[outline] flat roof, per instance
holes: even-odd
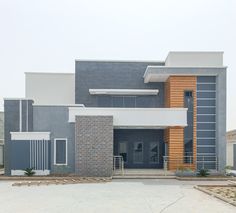
[[[64,74],[68,75],[66,74],[72,75],[76,74],[74,73],[67,72],[69,73],[63,72],[23,72],[26,74],[59,74],[66,75]]]
[[[163,63],[164,65],[165,61],[163,60],[164,61],[156,60],[122,60],[116,59],[118,60],[114,59],[76,59],[74,60],[79,62],[79,61],[83,62],[81,61],[88,62],[110,62],[125,63],[134,63],[132,62],[139,63]]]

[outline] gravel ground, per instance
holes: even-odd
[[[69,185],[30,186],[12,187],[12,182],[0,181],[0,212],[6,213],[13,212],[48,213],[65,213],[76,212],[83,213],[97,212],[108,213],[112,212],[130,213],[134,212],[136,213],[171,212],[178,213],[191,212],[224,213],[236,212],[236,208],[216,198],[210,196],[193,188],[194,185],[203,184],[226,184],[226,182],[208,182],[202,181],[194,182],[190,181],[164,180],[116,180],[111,182],[105,183],[77,184]]]

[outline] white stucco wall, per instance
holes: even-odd
[[[75,102],[75,74],[73,73],[25,73],[25,97],[28,99],[32,99],[34,100],[34,104],[40,105],[61,104],[74,104]]]
[[[233,146],[235,143],[236,145],[236,139],[235,141],[231,141],[229,142],[228,140],[227,145],[226,151],[227,149],[226,156],[227,159],[225,160],[227,161],[227,165],[232,166],[233,166],[234,160],[234,158],[235,156],[236,157],[235,155],[234,157],[234,151]]]
[[[169,52],[165,62],[165,66],[178,67],[219,67],[223,66],[223,52]]]
[[[83,107],[69,107],[69,122],[75,122],[75,116],[97,116],[101,115],[102,116],[106,115],[113,116],[113,123],[114,127],[131,127],[154,128],[156,127],[163,128],[171,126],[187,126],[187,108],[103,108],[87,107],[89,108]]]

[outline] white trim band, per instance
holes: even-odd
[[[11,140],[50,140],[50,132],[10,132],[11,136]]]
[[[89,93],[92,95],[157,95],[159,91],[160,90],[154,89],[156,90],[152,89],[89,89]]]

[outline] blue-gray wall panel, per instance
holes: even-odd
[[[10,143],[11,139],[10,132],[16,132],[20,131],[20,116],[22,121],[21,123],[22,131],[32,131],[33,127],[33,120],[32,105],[33,101],[31,100],[16,100],[12,99],[12,100],[9,99],[4,101],[4,109],[5,113],[4,122],[4,134],[5,146],[4,151],[5,173],[6,175],[10,175],[11,167],[11,157],[12,159],[11,147]],[[22,103],[21,107],[20,108],[20,103]],[[21,112],[20,111],[21,108]]]
[[[64,172],[74,172],[75,168],[75,145],[74,141],[75,133],[75,127],[74,123],[69,123],[68,120],[69,116],[68,115],[68,107],[64,106],[34,106],[33,109],[34,121],[33,125],[34,127],[34,131],[48,131],[52,133],[50,134],[51,140],[51,172],[58,172],[56,171]],[[62,167],[66,170],[64,171],[60,169],[55,167],[54,164],[54,139],[56,138],[67,138],[68,150],[68,165],[66,168]]]
[[[11,173],[11,155],[12,157],[11,148],[11,142],[10,144],[11,139],[10,132],[19,131],[19,102],[16,100],[5,100],[4,103],[4,127],[4,139],[5,143],[4,150],[4,159],[5,175],[10,175]]]
[[[200,83],[215,83],[216,81],[216,80],[215,76],[198,76],[197,82]]]
[[[198,123],[197,125],[197,129],[200,130],[215,130],[216,126],[215,123]]]
[[[204,139],[197,139],[197,144],[200,145],[215,145],[215,139],[212,139],[206,138]]]
[[[197,122],[215,122],[216,120],[216,116],[214,115],[203,115],[205,114],[201,115],[198,114],[197,117]]]
[[[216,87],[216,85],[214,84],[209,84],[205,83],[207,84],[198,84],[197,86],[197,90],[211,90],[215,91]]]
[[[157,96],[142,97],[138,97],[138,107],[164,107],[164,83],[151,83],[145,84],[143,77],[145,71],[148,65],[162,65],[161,63],[145,62],[119,62],[85,61],[76,61],[76,74],[75,78],[76,84],[75,99],[76,103],[80,104],[84,104],[88,107],[95,107],[102,103],[105,106],[109,106],[111,103],[110,97],[104,98],[102,101],[98,100],[97,95],[89,95],[89,89],[159,89],[159,92]]]
[[[216,95],[216,77],[208,76],[201,76],[197,78],[197,155],[203,156],[203,158],[210,154],[214,156],[213,158],[217,157],[215,145],[216,145],[216,99],[215,101]],[[208,169],[216,169],[216,163],[214,162],[210,163],[204,165]],[[197,165],[198,168],[202,166],[202,165]]]
[[[29,141],[11,141],[11,150],[12,148],[11,155],[11,161],[12,159],[11,165],[11,169],[16,170],[23,170],[30,167],[30,145]]]
[[[198,100],[197,102],[197,106],[215,106],[216,105],[216,101],[214,100]]]
[[[197,97],[200,98],[205,98],[203,99],[208,98],[212,98],[210,99],[215,98],[216,98],[216,93],[214,92],[197,92]]]

